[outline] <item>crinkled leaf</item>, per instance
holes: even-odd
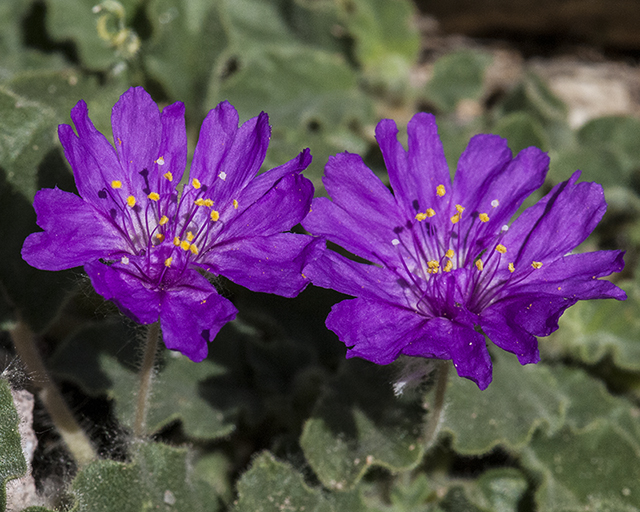
[[[191,468],[190,458],[187,450],[168,446],[160,443],[144,443],[137,446],[132,462],[125,463],[108,460],[94,461],[79,471],[72,485],[72,490],[77,502],[71,512],[138,512],[142,510],[155,510],[185,512],[215,512],[221,509],[220,505],[214,490],[196,477]]]
[[[202,439],[212,439],[224,437],[234,430],[235,426],[225,412],[215,408],[200,393],[201,382],[225,373],[225,369],[207,360],[195,363],[176,352],[167,351],[165,365],[154,380],[153,389],[148,408],[147,424],[149,432],[156,432],[173,421],[181,420],[186,434],[191,437]],[[132,426],[135,416],[136,397],[130,391],[138,387],[138,375],[125,370],[113,357],[104,357],[102,363],[105,370],[114,379],[113,395],[116,401],[116,412],[121,421],[128,426]]]
[[[556,183],[566,180],[577,169],[582,170],[581,181],[594,181],[606,187],[618,185],[627,182],[628,176],[620,159],[611,151],[599,148],[581,146],[576,149],[564,150],[560,151],[550,162],[550,171],[548,177]]]
[[[461,50],[442,57],[435,62],[431,79],[428,83],[426,91],[429,99],[435,103],[438,107],[446,111],[453,111],[461,99],[476,99],[480,97],[483,91],[484,71],[491,61],[491,57],[485,53],[467,50]]]
[[[543,481],[536,494],[536,501],[541,511],[551,511],[576,512],[584,510],[607,510],[625,512],[637,511],[640,506],[640,437],[636,434],[631,436],[607,421],[597,421],[588,428],[578,433],[574,432],[568,426],[549,438],[542,430],[536,434],[531,443],[523,452],[525,465],[541,475]]]
[[[391,384],[392,378],[388,368],[380,367],[358,359],[353,359],[345,362],[340,374],[329,383],[312,416],[305,424],[300,442],[307,459],[322,483],[329,488],[339,490],[351,489],[372,465],[382,466],[393,471],[410,469],[419,463],[424,449],[419,439],[423,429],[422,418],[424,411],[419,403],[396,398],[393,393]]]
[[[8,382],[0,377],[0,511],[4,511],[6,503],[6,495],[5,484],[10,480],[23,476],[27,470],[26,462],[22,451],[18,427],[19,423],[19,417],[13,402],[10,388]]]
[[[636,371],[640,370],[640,289],[634,281],[619,284],[627,292],[628,298],[623,302],[611,300],[581,301],[564,313],[560,320],[560,329],[550,337],[548,341],[543,341],[544,348],[556,354],[572,357],[588,364],[594,364],[607,355],[611,356],[614,364],[622,369]]]
[[[251,468],[243,474],[238,483],[238,498],[236,506],[233,510],[237,512],[281,512],[285,510],[290,510],[310,512],[332,512],[334,509],[323,495],[320,490],[310,488],[306,485],[302,476],[287,464],[277,461],[269,452],[264,452],[254,459]]]
[[[544,424],[550,431],[555,431],[562,425],[565,400],[554,376],[543,364],[521,366],[514,355],[497,350],[492,352],[493,370],[493,380],[486,390],[480,391],[474,383],[454,375],[450,376],[446,397],[446,403],[441,426],[442,431],[452,434],[452,448],[459,453],[469,455],[477,455],[489,452],[494,447],[500,445],[512,450],[518,450],[527,444],[536,429]]]
[[[136,370],[139,356],[138,338],[133,330],[120,322],[110,320],[85,326],[75,333],[61,346],[51,360],[51,367],[59,374],[79,384],[90,394],[106,393],[115,400],[115,412],[124,425],[131,426],[135,416],[136,392],[139,386],[139,377]],[[194,363],[174,352],[164,351],[165,361],[153,382],[153,390],[149,403],[147,422],[149,432],[156,432],[174,420],[181,420],[186,434],[200,439],[211,439],[225,436],[234,429],[226,411],[221,410],[205,399],[202,391],[203,383],[207,380],[225,373],[225,369],[209,360],[198,363]]]
[[[625,171],[640,166],[640,132],[640,119],[622,116],[610,116],[592,120],[585,124],[578,132],[578,141],[585,146],[610,151],[622,162]]]
[[[528,486],[526,479],[520,471],[514,468],[502,468],[498,469],[492,469],[485,472],[476,480],[466,486],[466,492],[469,499],[473,504],[482,510],[488,512],[512,512],[518,510],[518,504],[522,497]]]
[[[567,107],[549,88],[545,81],[537,75],[533,73],[528,73],[522,83],[515,88],[501,106],[501,109],[506,113],[511,113],[521,111],[525,111],[547,125],[554,123],[564,123],[567,112]]]

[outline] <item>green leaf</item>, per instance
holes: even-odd
[[[535,496],[540,511],[558,511],[575,512],[586,510],[636,511],[640,505],[640,437],[623,432],[607,421],[596,421],[589,428],[577,433],[566,427],[550,437],[540,430],[533,439],[531,445],[524,450],[524,463],[542,476],[542,483]]]
[[[554,95],[545,82],[537,75],[533,73],[528,73],[522,83],[514,89],[501,106],[501,109],[506,113],[511,113],[524,111],[528,113],[544,124],[551,125],[558,123],[565,124],[567,109],[566,105],[558,98]]]
[[[207,104],[210,109],[221,98],[226,98],[236,107],[243,119],[256,116],[261,111],[268,112],[273,128],[272,147],[265,165],[270,167],[281,164],[295,156],[306,147],[311,147],[314,159],[306,175],[315,179],[314,184],[320,185],[320,178],[329,155],[346,149],[361,150],[365,147],[361,136],[353,127],[364,126],[371,119],[372,107],[370,100],[358,90],[356,74],[341,56],[316,49],[293,45],[270,45],[260,53],[241,61],[239,70],[223,82],[219,91],[213,91]]]
[[[543,150],[548,150],[549,146],[547,136],[543,127],[534,117],[525,112],[518,112],[502,117],[490,131],[507,139],[509,147],[515,155],[523,149],[532,146],[538,147]]]
[[[605,186],[614,186],[624,184],[628,179],[628,174],[625,170],[623,164],[616,154],[606,149],[581,146],[576,149],[562,150],[551,158],[550,169],[548,177],[555,183],[567,180],[577,169],[582,170],[581,181],[594,181]]]
[[[132,426],[135,417],[136,393],[131,391],[139,388],[137,340],[135,331],[118,321],[109,320],[84,326],[63,343],[51,359],[50,366],[57,374],[71,380],[81,386],[88,394],[106,393],[115,400],[115,411],[120,421],[127,426]],[[207,394],[202,389],[206,381],[225,374],[224,368],[207,359],[197,364],[176,352],[163,351],[164,360],[154,381],[148,407],[147,425],[150,432],[156,432],[175,420],[181,420],[186,434],[201,439],[213,439],[225,436],[235,428],[226,409],[220,409],[207,398]]]
[[[486,471],[476,480],[466,487],[466,492],[469,499],[472,503],[482,510],[489,512],[512,512],[518,510],[518,504],[522,497],[528,486],[527,482],[523,474],[518,470],[514,468],[501,468]]]
[[[563,424],[565,400],[552,373],[542,364],[521,366],[515,356],[500,350],[496,350],[492,352],[493,370],[493,380],[486,390],[480,391],[475,384],[454,374],[450,376],[446,397],[446,404],[441,426],[442,432],[449,432],[452,436],[452,447],[458,453],[468,455],[478,455],[489,452],[494,447],[500,445],[510,450],[517,451],[527,444],[538,427],[545,425],[553,433]]]
[[[309,488],[304,482],[303,477],[287,464],[277,461],[269,452],[264,452],[254,459],[252,466],[247,472],[243,474],[238,483],[238,500],[233,512],[281,512],[285,510],[312,512],[333,512],[333,508],[319,490]]]
[[[57,41],[73,41],[76,46],[81,63],[87,68],[105,70],[123,60],[122,56],[118,54],[117,49],[111,46],[108,41],[100,37],[98,29],[98,22],[101,16],[114,16],[104,12],[98,13],[94,12],[93,7],[102,3],[95,0],[46,0],[47,10],[47,28],[53,39]],[[119,3],[124,9],[126,19],[131,19],[135,13],[140,0],[119,0]],[[113,19],[109,19],[108,28],[115,31],[116,27]]]
[[[322,483],[330,489],[349,490],[357,483],[372,465],[382,466],[393,471],[411,469],[421,461],[423,448],[419,438],[422,432],[422,417],[424,412],[420,404],[395,397],[390,383],[392,379],[388,368],[383,368],[361,360],[353,359],[345,362],[340,373],[327,387],[312,416],[305,424],[300,443],[307,459]]]
[[[8,481],[22,476],[26,474],[27,468],[26,462],[23,455],[18,427],[19,423],[19,417],[13,402],[10,388],[8,382],[0,377],[0,493],[0,511],[4,511],[6,503],[6,493],[5,486]]]
[[[429,99],[444,111],[453,111],[461,99],[476,99],[480,97],[483,91],[484,79],[484,71],[491,61],[491,57],[487,54],[468,50],[461,50],[439,58],[434,65],[432,79],[428,82],[426,91]]]
[[[622,163],[624,170],[628,172],[634,168],[640,166],[640,119],[623,116],[612,116],[592,120],[585,124],[578,132],[578,140],[585,147],[591,147],[612,152]]]
[[[224,23],[221,1],[198,0],[186,2],[179,0],[153,0],[148,7],[148,14],[152,28],[152,37],[143,49],[145,62],[150,73],[163,87],[173,100],[183,101],[186,105],[186,114],[189,119],[200,120],[203,115],[201,111],[204,97],[211,75],[225,64],[225,50],[228,45],[228,30]]]
[[[338,3],[347,30],[354,40],[356,57],[363,68],[365,76],[374,86],[379,85],[393,92],[402,92],[408,85],[410,70],[417,60],[420,48],[420,37],[414,22],[415,17],[414,6],[408,0],[349,0]]]
[[[91,463],[79,471],[72,485],[72,490],[77,502],[71,512],[138,512],[142,510],[154,510],[184,512],[215,512],[222,509],[214,491],[194,475],[190,466],[190,457],[187,450],[173,447],[158,443],[144,443],[137,446],[132,462],[125,463],[108,460],[99,460]]]
[[[558,356],[571,357],[588,364],[594,364],[610,354],[615,365],[622,369],[634,371],[640,370],[640,289],[636,282],[625,282],[618,285],[627,292],[628,298],[623,302],[612,300],[601,300],[581,301],[567,310],[560,319],[560,328],[547,340],[542,341],[544,349]]]

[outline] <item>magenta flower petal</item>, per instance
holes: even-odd
[[[25,241],[22,251],[23,257],[31,266],[46,270],[60,270],[80,266],[89,261],[127,250],[129,246],[116,226],[104,220],[102,213],[76,195],[56,189],[38,190],[34,199],[34,207],[38,217],[38,225],[46,231],[31,234]]]
[[[210,253],[211,257],[203,261],[202,266],[213,273],[223,275],[233,281],[254,291],[276,294],[287,297],[295,297],[310,281],[303,273],[304,267],[321,254],[323,248],[320,240],[310,244],[307,236],[290,233],[280,233],[269,236],[249,238],[222,245],[214,252]]]
[[[371,262],[360,264],[330,251],[310,262],[305,271],[315,284],[357,297],[335,306],[326,322],[349,348],[348,356],[359,356],[384,365],[401,355],[452,360],[459,375],[471,379],[483,390],[491,382],[492,366],[484,335],[502,349],[515,353],[523,365],[539,361],[536,336],[546,336],[558,328],[558,320],[564,311],[578,300],[600,298],[625,299],[625,293],[609,281],[597,279],[621,270],[624,264],[620,250],[569,255],[593,230],[606,210],[602,187],[593,183],[577,183],[579,172],[558,186],[509,225],[510,219],[528,195],[542,185],[550,159],[538,148],[527,148],[513,158],[504,140],[492,135],[474,136],[462,156],[452,185],[433,117],[424,113],[415,115],[408,127],[408,151],[397,140],[397,130],[394,121],[381,120],[376,131],[393,190],[393,196],[356,155],[338,155],[327,164],[325,183],[332,199],[316,198],[303,226]]]
[[[178,103],[165,107],[161,112],[143,88],[133,88],[124,93],[112,110],[115,150],[90,122],[85,102],[78,103],[71,113],[78,134],[69,126],[60,126],[59,133],[67,157],[71,164],[81,197],[54,189],[39,191],[34,202],[42,232],[29,235],[23,247],[23,259],[41,269],[60,269],[83,265],[98,293],[117,304],[124,313],[140,323],[161,322],[165,344],[196,361],[206,357],[207,343],[237,312],[198,271],[203,268],[235,279],[248,288],[294,296],[309,283],[302,272],[309,259],[317,259],[324,245],[311,236],[286,233],[308,213],[313,193],[312,183],[300,174],[312,160],[308,150],[284,165],[257,177],[268,145],[270,130],[265,113],[238,126],[238,114],[226,101],[210,112],[203,124],[188,183],[177,189],[188,157],[183,105]]]

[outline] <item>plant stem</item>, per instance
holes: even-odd
[[[137,404],[134,428],[134,435],[139,438],[145,434],[146,422],[151,385],[153,378],[160,328],[159,321],[149,326],[148,330],[144,355],[140,372],[140,387],[138,393]]]
[[[36,336],[22,320],[18,320],[16,326],[9,332],[17,353],[33,381],[40,386],[39,397],[62,438],[78,464],[82,466],[97,458],[97,454],[91,442],[76,420],[56,385],[50,378],[36,345]]]
[[[430,412],[425,430],[425,435],[424,446],[427,447],[435,442],[435,438],[437,434],[445,402],[445,395],[448,379],[449,368],[450,364],[448,360],[441,360],[436,370],[437,374],[436,386],[434,398],[434,405]]]

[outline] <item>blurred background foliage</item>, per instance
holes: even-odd
[[[40,506],[73,511],[205,510],[264,511],[625,511],[640,510],[640,289],[636,272],[640,242],[640,121],[638,107],[586,114],[558,94],[532,45],[509,48],[482,40],[443,36],[409,0],[120,0],[3,0],[0,4],[0,318],[0,363],[7,367],[2,376],[15,388],[39,389],[19,368],[7,332],[22,321],[39,335],[41,351],[70,404],[98,448],[102,459],[77,469],[38,401],[34,423],[39,443],[32,465]],[[205,361],[196,364],[175,353],[164,352],[150,405],[149,427],[155,436],[146,443],[130,441],[141,332],[93,292],[81,269],[52,273],[31,269],[19,258],[23,238],[37,229],[31,202],[37,189],[56,186],[74,192],[74,182],[56,137],[57,124],[70,122],[69,110],[83,98],[98,129],[110,137],[110,110],[122,92],[132,85],[143,85],[161,105],[184,101],[191,152],[203,118],[220,100],[230,100],[245,120],[265,110],[274,129],[265,168],[279,165],[309,146],[315,159],[306,174],[322,195],[322,169],[329,155],[343,151],[358,152],[384,181],[387,177],[372,133],[379,118],[393,117],[402,129],[415,111],[434,111],[452,172],[471,135],[487,131],[506,137],[514,153],[533,144],[549,152],[552,161],[546,189],[581,168],[584,179],[603,183],[610,209],[596,232],[583,244],[584,250],[626,249],[626,270],[614,278],[630,295],[625,303],[597,301],[575,305],[563,316],[559,332],[541,341],[542,363],[522,368],[513,356],[493,350],[494,382],[482,393],[470,382],[451,375],[437,440],[426,439],[425,430],[433,411],[432,382],[396,398],[392,386],[397,369],[344,358],[345,347],[324,326],[324,317],[341,295],[311,287],[295,300],[252,293],[226,281],[217,284],[240,310],[240,317],[222,330]],[[26,465],[15,436],[18,421],[7,385],[0,380],[0,476],[5,483],[24,474]],[[419,8],[442,17],[443,25],[465,30],[464,10],[456,20],[433,2],[422,1]],[[484,11],[471,8],[485,34],[492,2],[483,1]],[[0,484],[0,511],[5,507],[5,488]],[[501,10],[510,20],[514,6]]]

